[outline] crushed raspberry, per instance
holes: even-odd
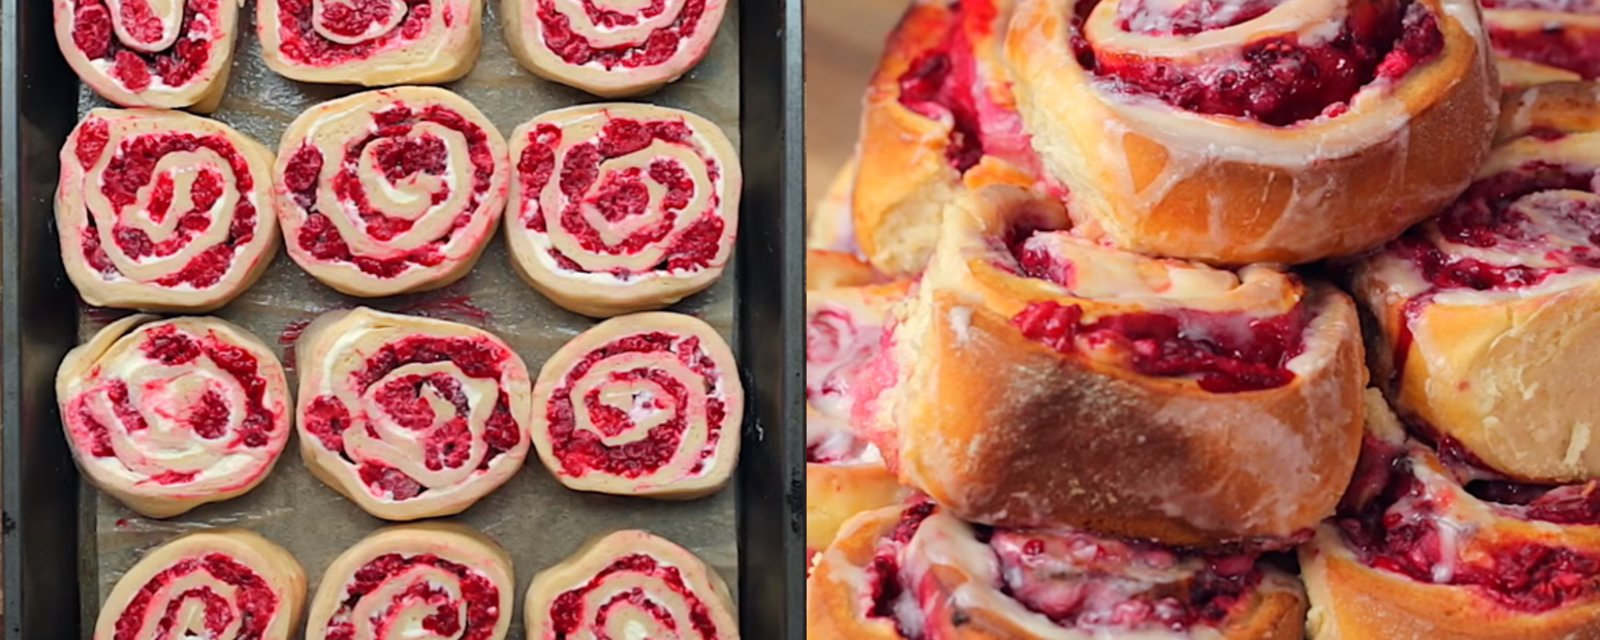
[[[613,446],[605,444],[593,431],[577,428],[573,389],[599,361],[624,354],[657,352],[671,355],[702,377],[705,394],[709,396],[717,389],[722,374],[693,338],[681,339],[665,333],[653,332],[628,336],[593,351],[573,366],[555,391],[545,409],[554,456],[561,461],[565,474],[581,476],[594,471],[631,478],[651,473],[681,454],[683,435],[688,426],[689,381],[679,380],[662,371],[641,364],[638,368],[609,374],[611,383],[625,383],[647,379],[661,394],[648,399],[648,410],[673,412],[668,419],[650,429],[644,438]],[[590,390],[582,400],[590,419],[603,434],[616,435],[635,428],[626,410],[601,404],[599,388]],[[715,451],[726,416],[722,400],[710,398],[706,410],[707,440],[699,455],[702,460]],[[634,402],[646,402],[646,398],[640,395]]]
[[[608,70],[619,67],[630,68],[656,66],[666,62],[679,52],[682,41],[693,36],[705,9],[705,0],[685,0],[677,16],[671,23],[653,30],[640,41],[607,47],[593,45],[585,33],[572,27],[571,18],[557,9],[554,0],[539,0],[537,15],[542,27],[544,46],[571,65],[595,65]],[[621,25],[616,17],[609,18],[601,16],[602,26],[608,20],[614,24]],[[640,15],[651,15],[647,6]],[[662,0],[652,0],[652,7]]]
[[[1178,108],[1197,113],[1249,118],[1274,126],[1286,126],[1324,115],[1342,114],[1358,91],[1379,78],[1396,79],[1438,55],[1444,44],[1435,16],[1420,2],[1402,1],[1352,5],[1352,13],[1339,36],[1322,43],[1301,43],[1295,35],[1276,35],[1247,44],[1239,58],[1190,67],[1154,60],[1133,54],[1097,50],[1081,32],[1082,19],[1097,3],[1085,2],[1071,38],[1077,59],[1113,90],[1158,98]],[[1190,2],[1179,6],[1176,14],[1162,17],[1154,9],[1135,2],[1124,17],[1125,28],[1148,33],[1167,31],[1181,35],[1236,24],[1271,9],[1275,2],[1246,2],[1238,14],[1202,12],[1209,2]]]
[[[343,454],[344,446],[342,434],[352,425],[348,408],[334,396],[322,395],[314,399],[308,406],[303,418],[307,432],[317,439],[327,450]]]
[[[92,118],[83,122],[79,127],[76,143],[75,154],[83,167],[87,169],[93,166],[100,158],[109,140],[109,123],[99,118]]]
[[[599,638],[601,630],[608,629],[606,622],[612,608],[626,603],[640,606],[650,612],[664,627],[673,628],[685,621],[702,638],[716,638],[721,636],[708,606],[686,581],[678,568],[660,562],[648,555],[636,553],[620,557],[598,572],[584,585],[558,595],[552,603],[549,614],[556,639],[582,635],[586,621],[589,629]],[[635,588],[624,591],[591,611],[586,609],[585,602],[588,595],[604,587],[614,575],[621,581],[659,582],[673,594],[666,597],[672,601],[681,602],[689,611],[688,621],[672,620],[664,605],[652,599],[650,594]]]
[[[651,0],[647,6],[640,8],[636,14],[623,13],[609,8],[597,6],[593,0],[583,0],[584,9],[592,24],[605,28],[625,27],[635,25],[642,19],[648,20],[665,12],[666,0]]]
[[[391,637],[391,633],[384,633],[419,603],[432,612],[420,619],[420,627],[438,637],[449,637],[464,640],[486,640],[492,636],[503,612],[499,610],[500,590],[489,578],[476,569],[429,554],[406,556],[394,552],[373,558],[353,574],[338,607],[327,622],[327,640],[353,640],[355,636],[352,614],[365,598],[382,588],[389,593],[397,593],[390,601],[368,609],[373,612],[372,625],[380,630],[375,637]],[[418,566],[432,567],[456,578],[460,600],[452,599],[449,587],[435,584],[436,578],[427,578],[425,573],[409,571]],[[390,580],[409,580],[403,587],[389,587]],[[396,637],[403,631],[394,630]]]
[[[118,617],[114,626],[113,640],[143,640],[141,633],[151,616],[160,615],[156,623],[157,637],[168,637],[175,631],[185,630],[172,628],[180,620],[179,616],[190,602],[197,602],[204,613],[202,617],[204,629],[186,629],[192,632],[204,632],[209,637],[222,637],[231,625],[238,624],[231,630],[237,638],[264,638],[278,610],[278,598],[268,583],[250,567],[219,553],[181,559],[155,575],[141,587]],[[197,572],[206,572],[214,580],[233,587],[232,602],[207,586],[192,587],[179,594],[164,594],[173,583]],[[150,610],[155,601],[163,596],[170,598],[166,608],[158,613]]]
[[[220,22],[218,0],[186,0],[181,18],[176,42],[167,50],[149,53],[128,48],[115,35],[111,13],[102,0],[78,0],[73,16],[72,39],[74,44],[89,60],[112,60],[110,75],[128,90],[138,92],[149,88],[157,77],[166,87],[182,87],[192,82],[211,61],[213,37]],[[158,42],[162,29],[158,18],[150,13],[149,4],[141,2],[122,2],[118,20],[135,39],[145,43]]]
[[[982,87],[977,78],[976,65],[971,49],[958,22],[949,29],[946,42],[918,57],[898,79],[900,90],[899,102],[907,108],[930,119],[950,118],[951,127],[945,152],[947,162],[959,172],[964,173],[978,163],[984,154],[982,127],[973,91]]]
[[[358,476],[376,497],[396,501],[402,501],[412,499],[422,494],[425,489],[420,483],[398,469],[375,462],[364,461],[358,469]]]
[[[1556,486],[1527,484],[1504,481],[1477,481],[1467,485],[1467,490],[1481,499],[1505,505],[1519,507],[1509,511],[1527,519],[1570,525],[1600,525],[1600,481],[1592,480],[1584,483]]]
[[[870,587],[869,601],[873,604],[867,613],[868,617],[893,619],[901,636],[909,638],[916,636],[909,630],[901,627],[901,621],[895,614],[895,603],[905,591],[906,585],[902,581],[900,573],[900,552],[912,539],[922,524],[937,509],[932,502],[920,501],[905,510],[885,544],[881,544],[871,563],[867,568],[867,576]]]
[[[198,358],[203,353],[197,341],[187,334],[180,332],[176,326],[168,324],[156,327],[146,332],[145,342],[140,347],[145,356],[169,366],[185,364]]]
[[[1491,25],[1487,28],[1492,47],[1502,55],[1571,71],[1590,81],[1600,76],[1600,35],[1589,29],[1568,29],[1557,23],[1536,30],[1517,30]]]
[[[341,3],[326,3],[320,26],[315,23],[313,0],[260,0],[278,3],[280,20],[277,28],[282,56],[304,66],[331,67],[363,60],[381,51],[407,46],[426,35],[433,9],[431,0],[405,0],[404,15],[397,20],[388,0],[362,0],[348,5]],[[352,38],[368,32],[369,25],[394,25],[394,28],[363,41],[347,44],[327,39],[315,28],[319,26],[343,37]]]

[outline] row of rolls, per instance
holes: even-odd
[[[867,94],[858,154],[810,220],[807,284],[808,638],[1052,638],[1413,639],[1600,638],[1600,448],[1592,438],[1600,298],[1600,87],[1589,10],[1569,3],[1303,0],[1158,3],[1135,0],[917,1],[895,31]]]
[[[55,216],[67,273],[85,301],[93,305],[153,311],[206,312],[222,307],[248,289],[266,270],[282,242],[291,258],[317,281],[348,295],[371,298],[438,289],[466,277],[498,228],[504,227],[514,267],[527,283],[564,308],[598,318],[664,307],[711,285],[728,265],[736,237],[742,176],[737,153],[720,127],[693,113],[649,104],[601,103],[546,111],[513,130],[509,142],[477,107],[444,88],[410,86],[363,92],[313,106],[290,124],[275,152],[222,122],[181,112],[151,109],[94,109],[77,125],[63,147]]]
[[[289,551],[252,532],[239,529],[215,529],[181,536],[152,550],[120,578],[99,614],[94,640],[134,640],[172,636],[176,629],[195,637],[296,638],[303,619],[304,637],[349,640],[403,637],[499,640],[507,636],[517,607],[514,568],[509,554],[487,535],[457,524],[428,523],[381,528],[333,558],[308,602],[306,571]],[[643,531],[622,530],[591,540],[569,558],[536,574],[528,585],[522,608],[527,639],[672,637],[681,629],[706,638],[737,637],[737,623],[729,589],[720,576],[685,548]]]
[[[272,71],[295,81],[376,86],[449,83],[469,74],[480,54],[486,0],[257,0],[254,4],[254,24],[264,62]],[[216,110],[225,94],[235,52],[242,0],[52,0],[56,40],[65,58],[87,85],[113,103],[133,107],[188,108],[205,114]],[[725,0],[661,0],[647,4],[588,0],[502,0],[499,9],[506,45],[522,66],[542,78],[610,98],[636,96],[656,90],[686,74],[707,55],[726,9]]]

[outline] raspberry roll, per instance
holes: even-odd
[[[663,312],[651,312],[618,317],[602,322],[569,341],[545,363],[534,386],[534,444],[543,463],[562,484],[574,490],[685,500],[717,492],[727,483],[738,459],[744,404],[743,390],[733,355],[719,334],[706,323],[690,316]]]
[[[288,640],[293,637],[306,599],[306,575],[295,559],[283,548],[253,533],[234,529],[216,529],[182,536],[150,552],[123,575],[100,610],[94,633],[94,640],[134,640],[148,638],[206,638],[214,640]]]
[[[846,524],[839,540],[822,555],[808,588],[807,637],[817,640],[971,639],[1062,640],[1085,638],[1221,638],[1229,640],[1297,640],[1301,638],[1307,601],[1298,580],[1244,552],[1187,553],[1145,542],[1125,542],[1071,529],[998,529],[966,523],[928,501],[866,512]]]
[[[129,107],[189,108],[202,113],[214,111],[223,99],[231,66],[239,3],[232,0],[53,0],[56,39],[65,58],[84,83],[110,102]]]
[[[1073,526],[1111,535],[1148,538],[1182,547],[1241,539],[1293,537],[1331,514],[1359,452],[1365,371],[1354,304],[1335,289],[1265,265],[1233,271],[1131,254],[1060,231],[1068,222],[1061,206],[1015,188],[991,187],[969,194],[946,213],[940,244],[912,299],[890,319],[882,352],[851,379],[852,428],[875,442],[902,482],[927,493],[962,519],[999,526]]]
[[[1150,0],[1020,0],[1006,43],[1022,118],[1049,172],[1069,187],[1082,230],[1132,251],[1225,264],[1264,262],[1300,263],[1360,252],[1391,239],[1457,196],[1485,156],[1495,121],[1499,89],[1476,3],[1471,0],[1237,0],[1175,3]]]
[[[1493,470],[1524,480],[1571,481],[1600,477],[1600,445],[1593,444],[1591,417],[1600,414],[1591,381],[1600,375],[1600,366],[1590,354],[1600,346],[1600,263],[1600,195],[1595,178],[1600,170],[1600,120],[1594,116],[1599,101],[1594,84],[1541,85],[1509,99],[1502,139],[1467,191],[1437,217],[1418,226],[1356,266],[1352,289],[1377,319],[1375,371],[1405,417],[1421,426],[1431,439],[1459,444]]]
[[[267,66],[284,77],[305,82],[358,84],[366,86],[446,83],[462,78],[471,70],[479,54],[484,0],[258,0],[256,4],[256,27]]]
[[[524,67],[543,78],[571,86],[605,98],[630,97],[650,93],[684,75],[705,57],[720,25],[726,6],[725,0],[653,0],[647,3],[622,0],[502,0],[501,11],[505,39],[512,53]]]
[[[447,90],[430,87],[400,87],[361,93],[317,105],[295,119],[282,138],[276,169],[276,203],[290,257],[319,281],[345,294],[361,297],[380,297],[434,289],[453,283],[469,272],[494,232],[505,203],[509,167],[504,139],[479,109]]]
[[[272,211],[272,153],[261,144],[217,121],[174,111],[94,109],[72,132],[61,152],[60,177],[55,199],[56,224],[67,274],[85,301],[92,305],[157,311],[206,312],[221,307],[250,287],[271,263],[279,237],[278,222]]]
[[[426,523],[391,527],[371,534],[338,556],[324,574],[310,606],[305,637],[309,640],[407,640],[417,638],[444,638],[466,640],[502,640],[507,634],[512,618],[515,587],[512,560],[494,540],[463,526],[446,523]]]
[[[264,480],[285,448],[291,428],[288,388],[283,369],[270,348],[240,328],[216,318],[190,317],[158,321],[152,316],[135,314],[112,323],[67,355],[57,372],[56,393],[67,441],[79,466],[92,484],[143,515],[156,518],[173,517],[206,503],[226,500],[250,491]]]
[[[721,130],[710,121],[685,111],[644,104],[607,103],[564,108],[542,114],[513,131],[511,156],[516,162],[506,220],[508,242],[515,267],[530,285],[567,310],[598,317],[666,307],[713,284],[728,264],[736,238],[742,177],[738,156]]]
[[[1016,108],[1011,76],[1000,54],[1014,0],[920,0],[912,4],[889,39],[866,96],[861,130],[860,167],[853,196],[854,224],[862,252],[877,268],[893,275],[912,275],[923,268],[936,240],[941,212],[961,190],[990,184],[1035,185],[1042,169]]]
[[[812,557],[830,544],[843,522],[858,513],[900,503],[909,493],[883,465],[882,456],[874,445],[849,430],[850,400],[849,387],[856,371],[875,357],[882,343],[883,327],[888,308],[904,298],[911,283],[907,280],[888,280],[854,257],[812,249],[807,255],[806,400],[806,497],[807,553]]]
[[[1522,86],[1559,81],[1592,80],[1600,78],[1600,7],[1591,3],[1566,0],[1484,0],[1484,20],[1492,46],[1500,56],[1498,64],[1502,83],[1509,86]]]
[[[1358,472],[1337,516],[1319,528],[1312,542],[1300,549],[1300,562],[1312,606],[1307,629],[1318,640],[1555,639],[1600,637],[1600,482],[1550,487],[1479,479],[1441,462],[1440,454],[1407,438],[1397,420],[1374,391],[1369,412],[1370,427]]]
[[[806,244],[808,249],[848,253],[859,252],[855,235],[852,204],[859,162],[853,156],[835,175],[830,181],[823,199],[810,209],[808,215]]]
[[[524,612],[529,640],[593,640],[607,638],[699,638],[705,640],[732,640],[740,637],[731,595],[722,578],[691,552],[667,540],[643,531],[625,529],[592,541],[568,559],[536,575],[528,589]]]
[[[506,343],[486,331],[458,323],[357,308],[323,314],[303,331],[296,346],[299,386],[297,415],[302,457],[314,475],[376,517],[401,521],[458,514],[507,481],[522,466],[529,447],[530,381],[522,360]]]

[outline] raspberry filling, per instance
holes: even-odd
[[[219,638],[234,624],[233,636],[242,640],[263,638],[278,611],[278,598],[266,581],[250,567],[219,553],[212,553],[201,557],[183,559],[158,573],[143,585],[117,619],[113,636],[114,640],[145,640],[151,636],[139,636],[148,618],[157,614],[149,609],[165,599],[165,609],[159,612],[155,639],[200,637]],[[193,586],[180,593],[170,593],[170,585],[199,572],[207,574],[206,580],[213,580],[232,587],[232,592],[227,598],[207,585]],[[203,613],[197,621],[187,609],[197,605]]]
[[[611,160],[639,153],[655,142],[686,148],[703,160],[708,180],[715,184],[720,178],[719,161],[705,153],[695,142],[693,131],[682,121],[643,121],[627,118],[609,119],[596,140],[573,145],[556,163],[563,135],[559,126],[543,124],[530,133],[529,143],[519,158],[516,169],[519,173],[525,227],[539,234],[547,233],[550,222],[539,203],[541,194],[554,177],[566,203],[555,223],[587,252],[608,255],[634,255],[653,247],[666,245],[660,262],[640,272],[620,267],[606,271],[621,280],[652,271],[677,271],[706,269],[718,254],[726,224],[718,212],[721,196],[713,189],[705,212],[686,212],[698,188],[688,168],[667,155],[651,160],[647,167],[630,167],[602,175],[602,166]],[[598,212],[607,222],[620,223],[629,218],[657,213],[658,218],[614,243],[608,243],[585,215],[586,209]],[[591,271],[552,246],[549,254],[565,270],[583,273]],[[674,233],[679,216],[697,216],[694,222]],[[662,194],[656,202],[650,201],[652,188]]]
[[[589,631],[597,638],[609,637],[604,634],[612,608],[620,607],[640,609],[650,614],[662,628],[676,630],[681,623],[687,623],[701,638],[711,639],[720,637],[709,608],[696,592],[687,584],[678,568],[662,563],[645,554],[631,554],[616,559],[582,586],[562,593],[553,600],[549,614],[556,640],[583,635],[585,621],[590,623]],[[673,619],[667,607],[657,602],[642,585],[624,588],[591,611],[584,600],[591,594],[601,589],[614,577],[624,583],[635,583],[646,580],[659,583],[685,604],[689,611],[689,619],[683,622]]]
[[[1475,545],[1470,554],[1456,551],[1468,526],[1448,518],[1453,494],[1436,495],[1415,475],[1413,458],[1368,435],[1355,478],[1335,521],[1359,559],[1370,567],[1403,575],[1419,582],[1469,587],[1499,604],[1518,611],[1541,614],[1600,592],[1600,555],[1543,543],[1498,541]],[[1581,486],[1523,493],[1501,485],[1477,488],[1488,499],[1509,499],[1496,510],[1504,515],[1560,523],[1594,524],[1588,503],[1595,488]]]
[[[407,556],[390,552],[374,558],[358,569],[347,584],[343,598],[327,625],[326,640],[355,640],[357,620],[351,619],[362,599],[392,581],[399,580],[407,585],[384,606],[373,610],[373,618],[366,621],[374,630],[373,637],[386,638],[414,632],[394,629],[395,624],[409,624],[411,620],[404,618],[418,608],[434,610],[418,622],[422,630],[436,637],[466,640],[486,640],[492,636],[502,613],[499,609],[499,588],[487,577],[470,567],[429,554]],[[456,585],[441,585],[425,572],[426,568],[454,575],[458,581]],[[449,586],[456,586],[459,595],[453,595]]]
[[[905,600],[912,597],[903,581],[900,560],[905,547],[910,543],[925,520],[935,512],[936,506],[930,501],[920,501],[904,510],[899,521],[888,537],[880,541],[872,562],[866,569],[871,606],[867,613],[868,618],[893,619],[900,636],[909,639],[916,639],[920,637],[921,626],[914,614],[909,616],[900,609],[917,605]]]
[[[1491,17],[1488,26],[1488,35],[1495,50],[1502,55],[1572,71],[1589,80],[1600,77],[1600,32],[1582,28],[1569,28],[1557,20],[1548,21],[1536,30],[1519,30],[1497,26]],[[1481,5],[1488,10],[1519,10],[1586,15],[1600,15],[1600,8],[1582,0],[1485,0]]]
[[[104,167],[98,186],[118,219],[111,232],[114,245],[127,259],[136,262],[170,257],[187,247],[195,236],[208,230],[212,223],[212,209],[225,197],[226,179],[212,166],[201,167],[187,193],[194,207],[184,212],[171,212],[176,186],[170,173],[155,175],[156,165],[168,154],[208,150],[226,160],[236,188],[242,195],[255,188],[248,163],[225,136],[168,132],[140,135],[122,141]],[[201,289],[216,285],[233,265],[234,253],[254,239],[257,210],[248,197],[236,201],[225,240],[196,254],[181,268],[157,279],[155,283],[166,288],[185,286]],[[110,140],[109,126],[102,120],[89,120],[81,127],[74,152],[87,170],[98,163]],[[121,275],[102,243],[95,216],[88,216],[81,243],[84,259],[104,277],[110,278]],[[169,216],[177,216],[177,223],[170,236],[156,242],[145,230],[123,223],[124,210],[139,201],[141,191],[148,188],[150,201],[141,215],[159,224]]]
[[[357,396],[365,395],[372,386],[379,385],[371,400],[375,406],[403,428],[426,433],[423,465],[432,470],[460,468],[470,460],[472,440],[468,425],[469,401],[459,381],[445,374],[389,376],[395,370],[405,365],[450,362],[466,377],[499,381],[510,352],[479,338],[445,338],[419,335],[385,344],[366,359],[364,367],[350,374],[348,383]],[[358,423],[344,402],[331,393],[315,397],[304,412],[305,427],[327,450],[338,453],[348,462],[358,466],[358,475],[375,496],[402,502],[427,492],[427,487],[400,470],[377,460],[354,460],[346,450],[343,434]],[[516,446],[523,433],[511,413],[509,392],[501,387],[485,422],[483,437],[488,449],[477,468],[485,471],[495,459]],[[452,416],[437,416],[427,397],[442,399],[455,410]],[[371,421],[364,417],[359,421],[371,437],[379,437]]]
[[[181,332],[174,325],[162,325],[148,331],[140,348],[143,355],[163,366],[199,365],[201,359],[209,360],[212,365],[231,376],[245,393],[246,403],[242,408],[243,416],[231,439],[223,446],[227,450],[263,448],[270,442],[275,427],[272,413],[266,406],[267,381],[258,373],[258,359],[244,348],[229,344],[211,336],[200,338]],[[69,409],[75,439],[87,442],[89,454],[97,458],[117,457],[108,427],[97,420],[85,405],[93,394],[103,393],[110,402],[123,431],[131,435],[146,431],[149,427],[140,408],[135,402],[125,381],[109,379],[94,391],[80,395]],[[212,441],[225,437],[232,409],[228,406],[221,390],[209,389],[190,404],[160,410],[185,423],[200,439]],[[188,482],[197,475],[197,471],[172,471],[152,477],[150,481],[167,485]],[[164,390],[156,383],[147,383],[140,393],[144,399],[164,396]]]
[[[305,213],[305,219],[294,241],[319,261],[351,263],[363,273],[381,278],[394,278],[414,267],[436,267],[446,260],[446,250],[455,234],[472,222],[491,186],[495,161],[488,137],[482,128],[446,106],[431,105],[416,109],[399,102],[373,115],[375,131],[343,145],[341,163],[328,184],[341,207],[351,209],[364,232],[381,243],[393,240],[411,229],[412,221],[387,215],[375,208],[368,195],[359,164],[367,147],[372,146],[383,176],[364,176],[398,185],[418,176],[446,177],[452,171],[445,142],[426,132],[412,133],[418,124],[433,123],[460,133],[467,142],[472,184],[466,201],[444,236],[409,249],[393,248],[386,257],[354,255],[336,225],[318,207],[318,194],[324,162],[324,151],[307,140],[292,155],[282,180],[296,203]],[[434,207],[450,199],[448,180],[440,180],[441,186],[430,196]]]
[[[1304,41],[1296,34],[1270,36],[1245,44],[1237,56],[1189,66],[1129,52],[1100,50],[1083,34],[1082,25],[1099,0],[1085,0],[1076,6],[1072,43],[1078,63],[1098,78],[1105,89],[1113,92],[1157,98],[1177,108],[1196,113],[1247,118],[1272,126],[1286,126],[1322,116],[1335,117],[1347,111],[1352,98],[1363,88],[1381,81],[1395,82],[1442,52],[1444,41],[1435,16],[1423,3],[1406,0],[1382,0],[1350,3],[1350,13],[1338,34],[1324,41]],[[1119,4],[1120,28],[1137,34],[1182,36],[1239,24],[1269,11],[1278,3],[1273,0],[1251,0],[1232,4],[1234,11],[1210,11],[1212,0],[1193,0],[1162,16],[1160,7],[1131,2],[1125,12]]]
[[[689,384],[703,384],[705,396],[706,441],[689,473],[698,474],[704,470],[706,460],[715,453],[726,416],[726,406],[721,394],[721,375],[715,362],[700,348],[698,337],[680,338],[660,331],[627,336],[595,350],[574,365],[554,392],[545,410],[553,452],[567,474],[579,477],[594,471],[632,479],[653,473],[685,452],[681,451],[691,415]],[[652,390],[634,394],[634,408],[673,412],[669,418],[650,428],[643,438],[613,446],[603,441],[602,437],[619,435],[638,428],[629,412],[603,402],[599,385],[587,392],[581,400],[596,431],[577,428],[572,390],[600,361],[627,354],[653,354],[674,359],[700,376],[700,380],[680,380],[661,370],[642,364],[636,368],[608,373],[609,382],[627,385],[644,380]]]
[[[278,30],[281,53],[287,58],[301,65],[330,67],[362,60],[381,50],[406,46],[426,37],[433,11],[432,0],[403,0],[404,9],[396,13],[390,0],[357,0],[353,2],[321,0],[259,0],[265,2],[277,2],[279,19]],[[324,6],[321,15],[317,14],[316,5],[320,1]],[[447,27],[451,17],[447,11],[445,16]]]
[[[154,53],[129,48],[118,38],[113,25],[114,19],[121,19],[133,37],[146,44],[158,41],[161,26],[145,2],[122,2],[122,14],[116,18],[103,0],[74,0],[71,37],[75,47],[89,60],[106,65],[106,72],[126,89],[135,92],[147,90],[157,83],[162,87],[182,87],[194,81],[211,61],[212,43],[220,24],[218,0],[185,0],[177,40],[167,49]]]
[[[617,68],[629,69],[662,65],[680,53],[683,41],[692,37],[705,11],[705,0],[684,0],[677,16],[670,23],[652,30],[647,34],[640,34],[630,42],[614,46],[595,46],[584,29],[573,30],[570,17],[558,10],[554,0],[540,0],[537,13],[544,45],[568,64],[582,66],[588,65],[610,70]],[[595,8],[592,0],[585,0],[585,9],[591,21],[601,27],[601,34],[619,27],[635,25],[639,18],[612,10]],[[651,0],[651,4],[641,9],[638,17],[649,18],[659,15],[665,9],[664,0]]]

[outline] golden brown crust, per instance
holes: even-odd
[[[910,491],[900,485],[894,475],[880,464],[870,463],[842,465],[807,463],[806,468],[806,546],[809,554],[820,552],[834,541],[845,521],[860,513],[898,504],[908,497]]]
[[[853,155],[835,174],[831,180],[823,199],[808,210],[806,245],[808,249],[848,253],[857,251],[852,208],[855,181],[858,171],[858,159]]]
[[[1118,97],[1098,88],[1095,76],[1075,62],[1069,42],[1073,0],[1020,0],[1007,40],[1020,111],[1048,172],[1072,189],[1075,215],[1086,229],[1132,251],[1230,264],[1261,262],[1300,263],[1359,252],[1390,239],[1457,195],[1487,151],[1488,130],[1494,125],[1499,88],[1482,42],[1476,7],[1463,0],[1421,0],[1438,16],[1445,43],[1439,58],[1411,72],[1388,95],[1355,104],[1347,114],[1279,128],[1227,117],[1204,116]]]
[[[1354,467],[1360,443],[1365,375],[1354,306],[1344,294],[1324,285],[1309,286],[1302,299],[1312,319],[1305,331],[1305,352],[1289,362],[1295,378],[1281,387],[1234,393],[1211,393],[1188,379],[1145,377],[1112,363],[1061,353],[1023,335],[1009,320],[1035,299],[1099,304],[1062,295],[1062,289],[1040,280],[1003,275],[983,257],[959,257],[960,216],[1007,216],[1033,202],[1018,190],[990,189],[963,200],[966,212],[950,212],[939,251],[894,336],[896,382],[856,426],[871,434],[906,484],[916,487],[964,519],[1003,526],[1069,525],[1111,535],[1148,538],[1175,545],[1196,545],[1243,538],[1291,536],[1330,515]]]
[[[806,290],[824,290],[845,287],[856,287],[886,283],[889,279],[876,271],[873,267],[851,254],[826,250],[812,249],[807,251],[806,272]]]

